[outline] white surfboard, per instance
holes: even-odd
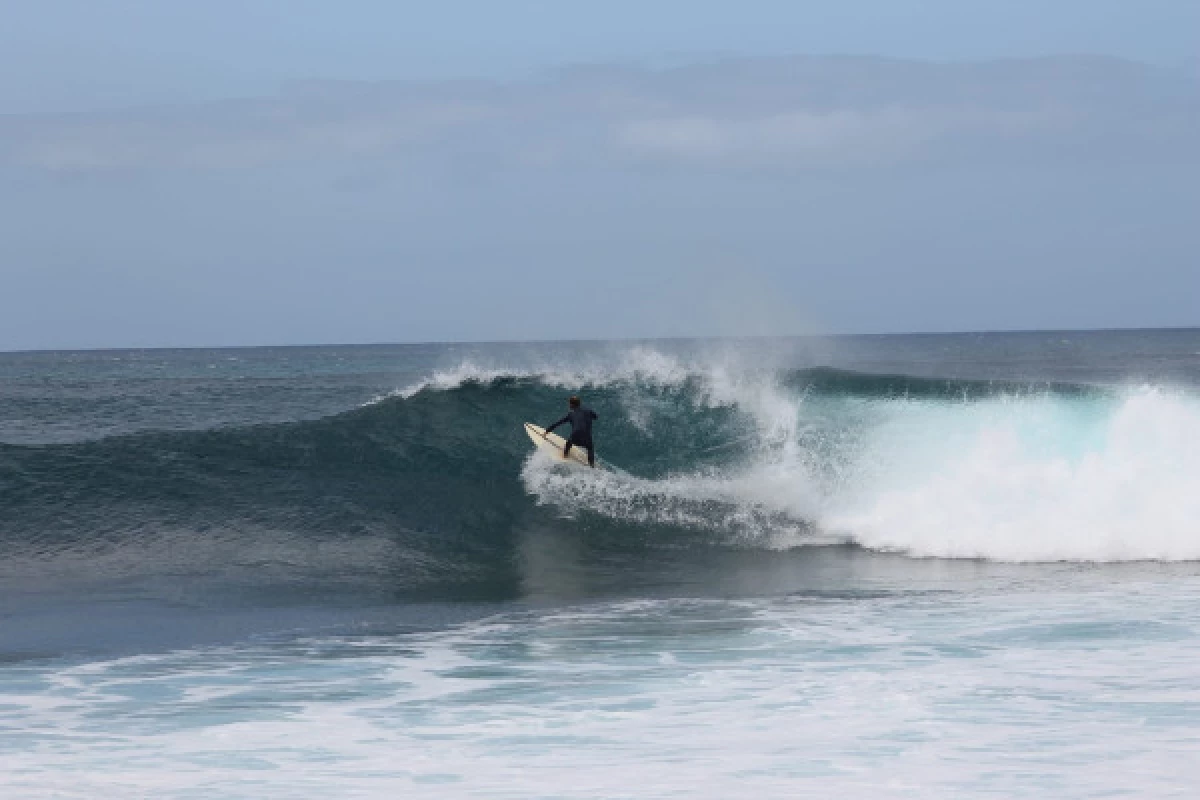
[[[553,432],[547,434],[543,428],[531,423],[525,423],[524,427],[527,434],[536,447],[546,455],[559,461],[588,466],[587,453],[586,449],[577,446],[573,446],[568,457],[563,458],[563,452],[566,442],[564,438]]]

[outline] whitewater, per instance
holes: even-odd
[[[541,501],[570,511],[588,509],[609,518],[755,535],[766,546],[786,548],[816,541],[842,541],[916,556],[1024,561],[1200,560],[1200,399],[1192,392],[1144,385],[1092,391],[1070,388],[961,385],[961,396],[948,386],[904,384],[900,393],[887,377],[873,385],[863,376],[861,393],[822,392],[821,376],[752,372],[740,375],[723,362],[689,366],[645,348],[633,348],[618,370],[509,372],[465,363],[397,393],[401,397],[507,380],[526,380],[565,390],[578,387],[613,391],[632,425],[649,443],[681,403],[697,413],[728,408],[746,417],[715,450],[741,449],[744,456],[728,469],[676,470],[656,479],[639,478],[619,469],[586,476],[571,474],[549,460],[529,457],[522,473],[526,489]]]
[[[1200,730],[1200,331],[1141,331],[686,342],[454,345],[0,354],[0,782],[4,796],[344,797],[1012,797],[1189,796],[1200,777],[1193,760]],[[598,471],[574,470],[535,454],[520,425],[555,420],[572,392],[597,410]]]

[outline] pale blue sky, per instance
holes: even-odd
[[[408,4],[378,0],[38,1],[0,2],[0,349],[1131,327],[1199,325],[1200,293],[1200,4],[1194,0],[929,1],[877,0],[609,3],[525,2]]]
[[[333,78],[365,80],[464,77],[510,78],[568,63],[626,61],[660,63],[713,55],[858,54],[931,59],[978,59],[1084,53],[1110,55],[1164,65],[1179,65],[1200,57],[1200,2],[1189,0],[783,0],[609,0],[600,4],[557,0],[444,0],[422,3],[387,0],[215,0],[176,2],[169,0],[4,0],[0,33],[0,113],[92,109],[152,102],[262,93],[290,79]]]

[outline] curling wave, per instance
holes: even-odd
[[[463,365],[354,410],[317,420],[209,431],[144,433],[73,444],[0,447],[0,537],[7,554],[0,576],[8,581],[95,576],[221,574],[314,594],[323,586],[370,585],[387,592],[504,587],[515,582],[514,543],[523,529],[570,526],[600,548],[759,547],[782,548],[840,542],[923,557],[1097,561],[1200,558],[1200,401],[1187,391],[1148,387],[1112,391],[1081,386],[952,381],[818,369],[770,371],[685,363],[650,351],[635,351],[619,369],[516,371]],[[606,469],[591,472],[564,468],[532,454],[520,422],[554,416],[566,388],[584,391],[603,417],[597,440]]]

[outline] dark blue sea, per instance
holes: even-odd
[[[734,798],[1192,797],[1200,783],[1200,383],[1200,330],[1168,330],[544,344],[422,345],[0,353],[0,796],[7,798]],[[598,412],[596,471],[537,456],[521,425],[557,420],[573,393]]]

